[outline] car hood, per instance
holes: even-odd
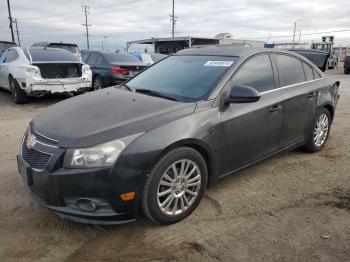
[[[45,136],[58,141],[58,146],[66,148],[77,147],[86,147],[93,146],[108,141],[134,134],[145,132],[166,123],[192,113],[196,107],[196,103],[183,103],[118,89],[119,88],[111,87],[102,90],[78,96],[58,103],[40,112],[31,122],[31,129]]]

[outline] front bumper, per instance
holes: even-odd
[[[107,225],[124,223],[134,221],[138,215],[139,207],[139,197],[144,180],[144,172],[140,171],[123,168],[101,168],[79,169],[66,169],[62,168],[64,153],[63,149],[53,147],[49,147],[38,142],[33,149],[42,152],[46,152],[52,155],[44,169],[35,169],[24,159],[23,148],[17,157],[18,169],[27,187],[34,197],[40,204],[49,209],[63,218],[82,223]],[[136,198],[130,201],[122,201],[120,195],[128,192],[136,192]],[[93,204],[93,208],[87,209],[85,203]],[[26,146],[23,142],[22,148]]]

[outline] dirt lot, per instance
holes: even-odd
[[[25,190],[17,170],[15,158],[22,135],[32,117],[47,106],[65,98],[51,98],[37,99],[26,105],[16,106],[10,101],[10,94],[0,90],[0,257],[0,261],[205,261],[350,261],[350,75],[332,73],[341,81],[341,98],[337,109],[336,116],[328,146],[319,154],[308,154],[298,150],[285,153],[238,174],[218,181],[214,186],[207,190],[206,195],[196,212],[184,221],[175,225],[163,227],[153,225],[142,217],[136,223],[110,227],[101,227],[77,224],[63,220],[38,205]]]

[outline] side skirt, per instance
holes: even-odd
[[[301,141],[299,141],[291,145],[278,150],[272,153],[257,160],[253,162],[247,164],[234,170],[224,174],[218,177],[217,180],[229,175],[236,173],[246,168],[250,167],[259,163],[267,159],[269,159],[280,153],[287,151],[290,151],[301,146],[305,144],[305,141],[303,140]]]

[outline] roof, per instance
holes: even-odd
[[[279,49],[264,48],[246,47],[239,47],[232,45],[209,45],[205,46],[199,46],[192,48],[181,50],[174,55],[197,55],[220,56],[242,57],[247,55],[251,55],[263,52],[276,53],[282,53],[291,54],[295,56],[301,57],[300,55],[294,52],[291,52],[287,50]]]
[[[50,45],[57,45],[72,46],[77,47],[77,44],[72,43],[68,43],[56,42],[51,42],[47,44]]]
[[[186,41],[190,41],[195,39],[208,40],[218,41],[218,39],[214,38],[196,37],[187,36],[185,37],[181,37],[157,38],[153,38],[141,40],[131,41],[127,42],[127,45],[138,44],[153,44],[156,42],[167,42]]]
[[[272,50],[270,49],[259,48],[245,47],[239,47],[232,45],[208,45],[208,46],[192,48],[179,51],[177,54],[182,55],[209,55],[228,56],[241,57],[245,55],[251,54],[259,52],[266,51],[270,52]]]
[[[4,43],[18,45],[14,42],[8,41],[1,41],[0,39],[0,43]]]

